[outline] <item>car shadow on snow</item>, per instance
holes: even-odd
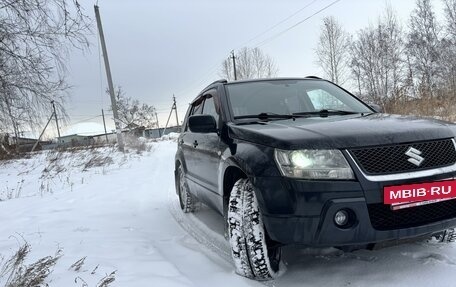
[[[377,250],[359,250],[351,252],[345,252],[335,248],[305,248],[297,246],[288,246],[283,248],[283,257],[287,270],[282,276],[273,281],[265,284],[271,286],[412,286],[453,286],[453,282],[456,278],[456,244],[440,243],[424,240],[418,242],[392,246]],[[228,242],[224,239],[223,218],[208,207],[202,206],[200,210],[192,215],[183,217],[187,225],[196,225],[199,230],[191,236],[209,238],[211,242],[218,241],[210,249],[227,260],[231,260],[226,255],[229,250]]]

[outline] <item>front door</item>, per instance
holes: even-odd
[[[223,202],[221,194],[218,194],[218,181],[220,165],[221,152],[220,148],[221,144],[218,132],[208,133],[199,133],[189,132],[184,136],[188,157],[187,164],[188,174],[188,178],[195,186],[196,195],[200,200],[214,208],[221,210]],[[220,120],[220,114],[218,106],[218,102],[216,90],[211,90],[203,95],[201,103],[197,101],[196,105],[202,104],[201,113],[211,115],[215,118],[218,127]],[[194,110],[199,111],[199,107]]]

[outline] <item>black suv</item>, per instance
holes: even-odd
[[[456,226],[456,152],[455,145],[456,125],[446,122],[415,117],[383,114],[333,83],[313,77],[303,78],[271,79],[228,82],[223,80],[212,83],[191,103],[184,121],[175,159],[176,189],[183,212],[194,212],[199,204],[203,203],[214,209],[224,217],[237,273],[247,277],[263,280],[274,278],[281,267],[281,247],[290,244],[318,247],[334,246],[344,248],[351,246],[369,248],[375,244],[434,235],[443,241],[453,240],[452,227]]]

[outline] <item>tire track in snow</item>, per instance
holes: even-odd
[[[211,255],[216,256],[221,259],[234,269],[229,243],[222,235],[210,229],[193,214],[190,213],[184,214],[181,209],[173,187],[169,189],[168,196],[168,207],[171,214],[179,225],[199,243],[211,251]],[[277,286],[275,280],[269,281],[252,281],[270,287]]]
[[[228,242],[220,235],[212,231],[203,224],[195,215],[191,214],[184,214],[181,210],[179,203],[176,199],[171,198],[173,191],[174,190],[170,190],[168,198],[168,204],[169,210],[172,215],[178,224],[189,234],[196,239],[199,243],[203,245],[216,254],[232,266],[232,261],[230,252],[230,248]]]

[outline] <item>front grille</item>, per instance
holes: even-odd
[[[393,145],[374,147],[355,149],[350,150],[351,155],[360,167],[366,174],[373,175],[396,173],[429,169],[452,165],[456,162],[456,151],[452,139],[446,139],[443,140]],[[421,155],[424,159],[420,166],[416,166],[408,161],[409,157],[405,154],[410,147],[417,149],[422,152]]]
[[[368,204],[368,210],[372,226],[377,230],[389,230],[414,227],[439,221],[456,217],[456,200],[445,201],[421,206],[392,211],[389,205],[385,205],[381,203],[377,204]]]

